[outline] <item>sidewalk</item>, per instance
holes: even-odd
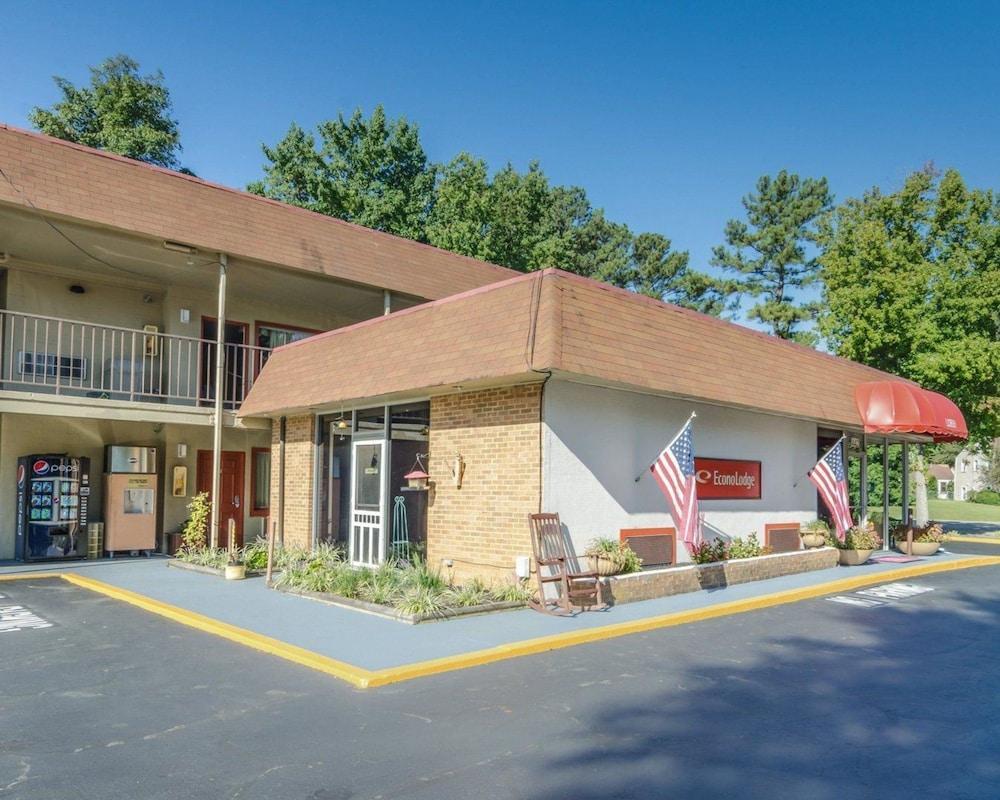
[[[231,583],[215,577],[167,568],[164,558],[8,566],[0,567],[0,579],[16,576],[68,575],[73,582],[194,626],[278,655],[285,644],[296,651],[291,660],[306,664],[310,655],[337,663],[328,671],[361,686],[376,685],[546,650],[830,594],[887,581],[908,579],[939,571],[1000,564],[1000,557],[941,554],[914,562],[869,564],[861,567],[831,569],[622,605],[603,612],[586,612],[571,618],[558,618],[523,609],[422,624],[415,626],[267,589],[261,577]]]

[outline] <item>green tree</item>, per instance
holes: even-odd
[[[955,170],[938,177],[927,169],[910,175],[898,192],[886,194],[876,188],[839,206],[820,229],[823,301],[818,327],[833,350],[843,356],[910,378],[953,399],[965,414],[972,440],[984,445],[1000,433],[1000,201],[989,191],[968,189]]]
[[[635,236],[626,225],[609,220],[601,209],[594,209],[582,187],[552,186],[537,162],[532,162],[523,174],[508,163],[490,179],[486,162],[463,153],[441,168],[435,200],[428,222],[428,242],[440,247],[526,272],[553,266],[628,289],[716,315],[724,312],[729,290],[727,283],[690,269],[688,253],[673,251],[669,239],[657,233],[645,233]]]
[[[105,150],[166,168],[177,168],[180,147],[177,121],[173,118],[170,97],[161,72],[143,76],[139,74],[139,64],[128,56],[119,54],[90,69],[90,85],[78,87],[65,78],[53,77],[62,97],[50,108],[35,107],[29,114],[30,123],[43,133],[69,141]]]
[[[436,168],[430,163],[420,142],[418,128],[401,117],[394,120],[387,119],[383,106],[378,105],[367,120],[359,109],[348,119],[343,114],[318,126],[319,147],[315,137],[293,124],[284,138],[273,147],[262,147],[267,160],[264,180],[250,184],[249,191],[379,230],[422,241],[426,241],[426,225],[434,194]]]
[[[711,263],[734,275],[736,285],[741,293],[759,301],[749,308],[748,317],[765,324],[775,336],[813,343],[816,337],[802,326],[814,319],[817,309],[816,304],[802,301],[798,292],[816,281],[819,263],[809,252],[809,246],[814,240],[817,220],[832,204],[826,179],[803,178],[783,170],[773,177],[765,175],[758,179],[755,192],[742,198],[748,221],[732,219],[726,224],[724,235],[727,246],[714,247]]]

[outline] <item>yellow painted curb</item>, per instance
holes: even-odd
[[[801,588],[679,612],[581,630],[549,635],[470,652],[374,671],[353,665],[184,609],[75,573],[18,573],[0,576],[0,581],[33,578],[61,578],[73,584],[125,602],[171,620],[336,677],[358,688],[372,688],[442,673],[609,639],[728,616],[824,596],[897,580],[978,567],[1000,566],[1000,556],[974,556],[959,560],[915,565],[886,572],[870,573]]]
[[[72,573],[61,574],[63,579],[73,584],[125,602],[179,623],[279,657],[338,678],[361,688],[367,688],[371,671],[242,628],[99,581]]]
[[[967,542],[988,544],[995,545],[1000,545],[1000,537],[994,536],[957,535],[946,535],[943,539],[947,542]]]
[[[21,572],[19,573],[0,574],[0,581],[11,581],[33,579],[45,579],[62,577],[62,573],[50,572]]]

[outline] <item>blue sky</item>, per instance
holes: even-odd
[[[740,200],[761,174],[784,168],[828,179],[840,200],[875,184],[891,189],[927,161],[958,168],[972,185],[1000,188],[1000,4],[899,2],[639,3],[254,2],[48,2],[4,3],[0,24],[0,120],[24,127],[31,106],[55,101],[54,73],[83,83],[88,66],[117,51],[131,54],[149,71],[160,67],[166,76],[182,131],[183,161],[204,178],[239,187],[261,175],[260,143],[277,141],[292,120],[306,126],[359,106],[367,111],[381,101],[389,112],[418,122],[430,157],[444,161],[463,149],[486,158],[494,169],[509,160],[520,168],[538,158],[553,181],[585,186],[593,203],[635,230],[662,231],[704,267],[728,217],[740,214]]]

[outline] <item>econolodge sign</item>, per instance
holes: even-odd
[[[695,458],[695,464],[697,487],[697,497],[704,500],[715,499],[761,499],[761,461],[705,458]]]

